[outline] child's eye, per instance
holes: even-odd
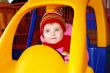
[[[55,31],[59,31],[59,29],[55,29]]]
[[[49,31],[50,30],[46,30],[44,31],[48,33]]]

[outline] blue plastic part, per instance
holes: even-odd
[[[37,15],[37,9],[34,9],[32,12],[32,19],[30,25],[28,36],[27,43],[27,47],[30,47],[32,42],[33,32],[34,34],[34,28],[36,23]]]
[[[94,72],[95,73],[105,73],[106,61],[106,49],[108,48],[100,47],[101,48],[98,47],[92,46],[88,48],[89,56],[89,66],[91,66],[93,68]]]
[[[96,21],[95,17],[96,19],[94,12],[90,13],[86,13],[87,22],[86,20],[87,24],[87,29],[90,29],[88,30],[93,29],[97,29],[96,26]]]
[[[107,57],[106,59],[107,51],[108,47],[97,47],[96,45],[90,44],[90,39],[88,35],[87,36],[86,40],[87,38],[87,46],[89,54],[89,63],[88,63],[90,67],[91,65],[92,69],[93,67],[94,73],[107,73],[106,68],[106,63]],[[108,61],[108,63],[109,63],[109,62]]]
[[[107,54],[106,63],[106,69],[105,73],[110,73],[110,44],[107,49],[107,53],[106,56]]]

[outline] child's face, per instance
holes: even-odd
[[[45,25],[44,28],[44,32],[43,33],[45,41],[50,44],[55,44],[62,40],[63,36],[63,31],[60,25],[61,24],[55,23],[49,23]]]

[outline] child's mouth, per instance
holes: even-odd
[[[57,39],[55,38],[50,38],[53,39]]]

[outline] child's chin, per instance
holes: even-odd
[[[58,42],[52,42],[54,41],[50,42],[50,44],[56,44]]]

